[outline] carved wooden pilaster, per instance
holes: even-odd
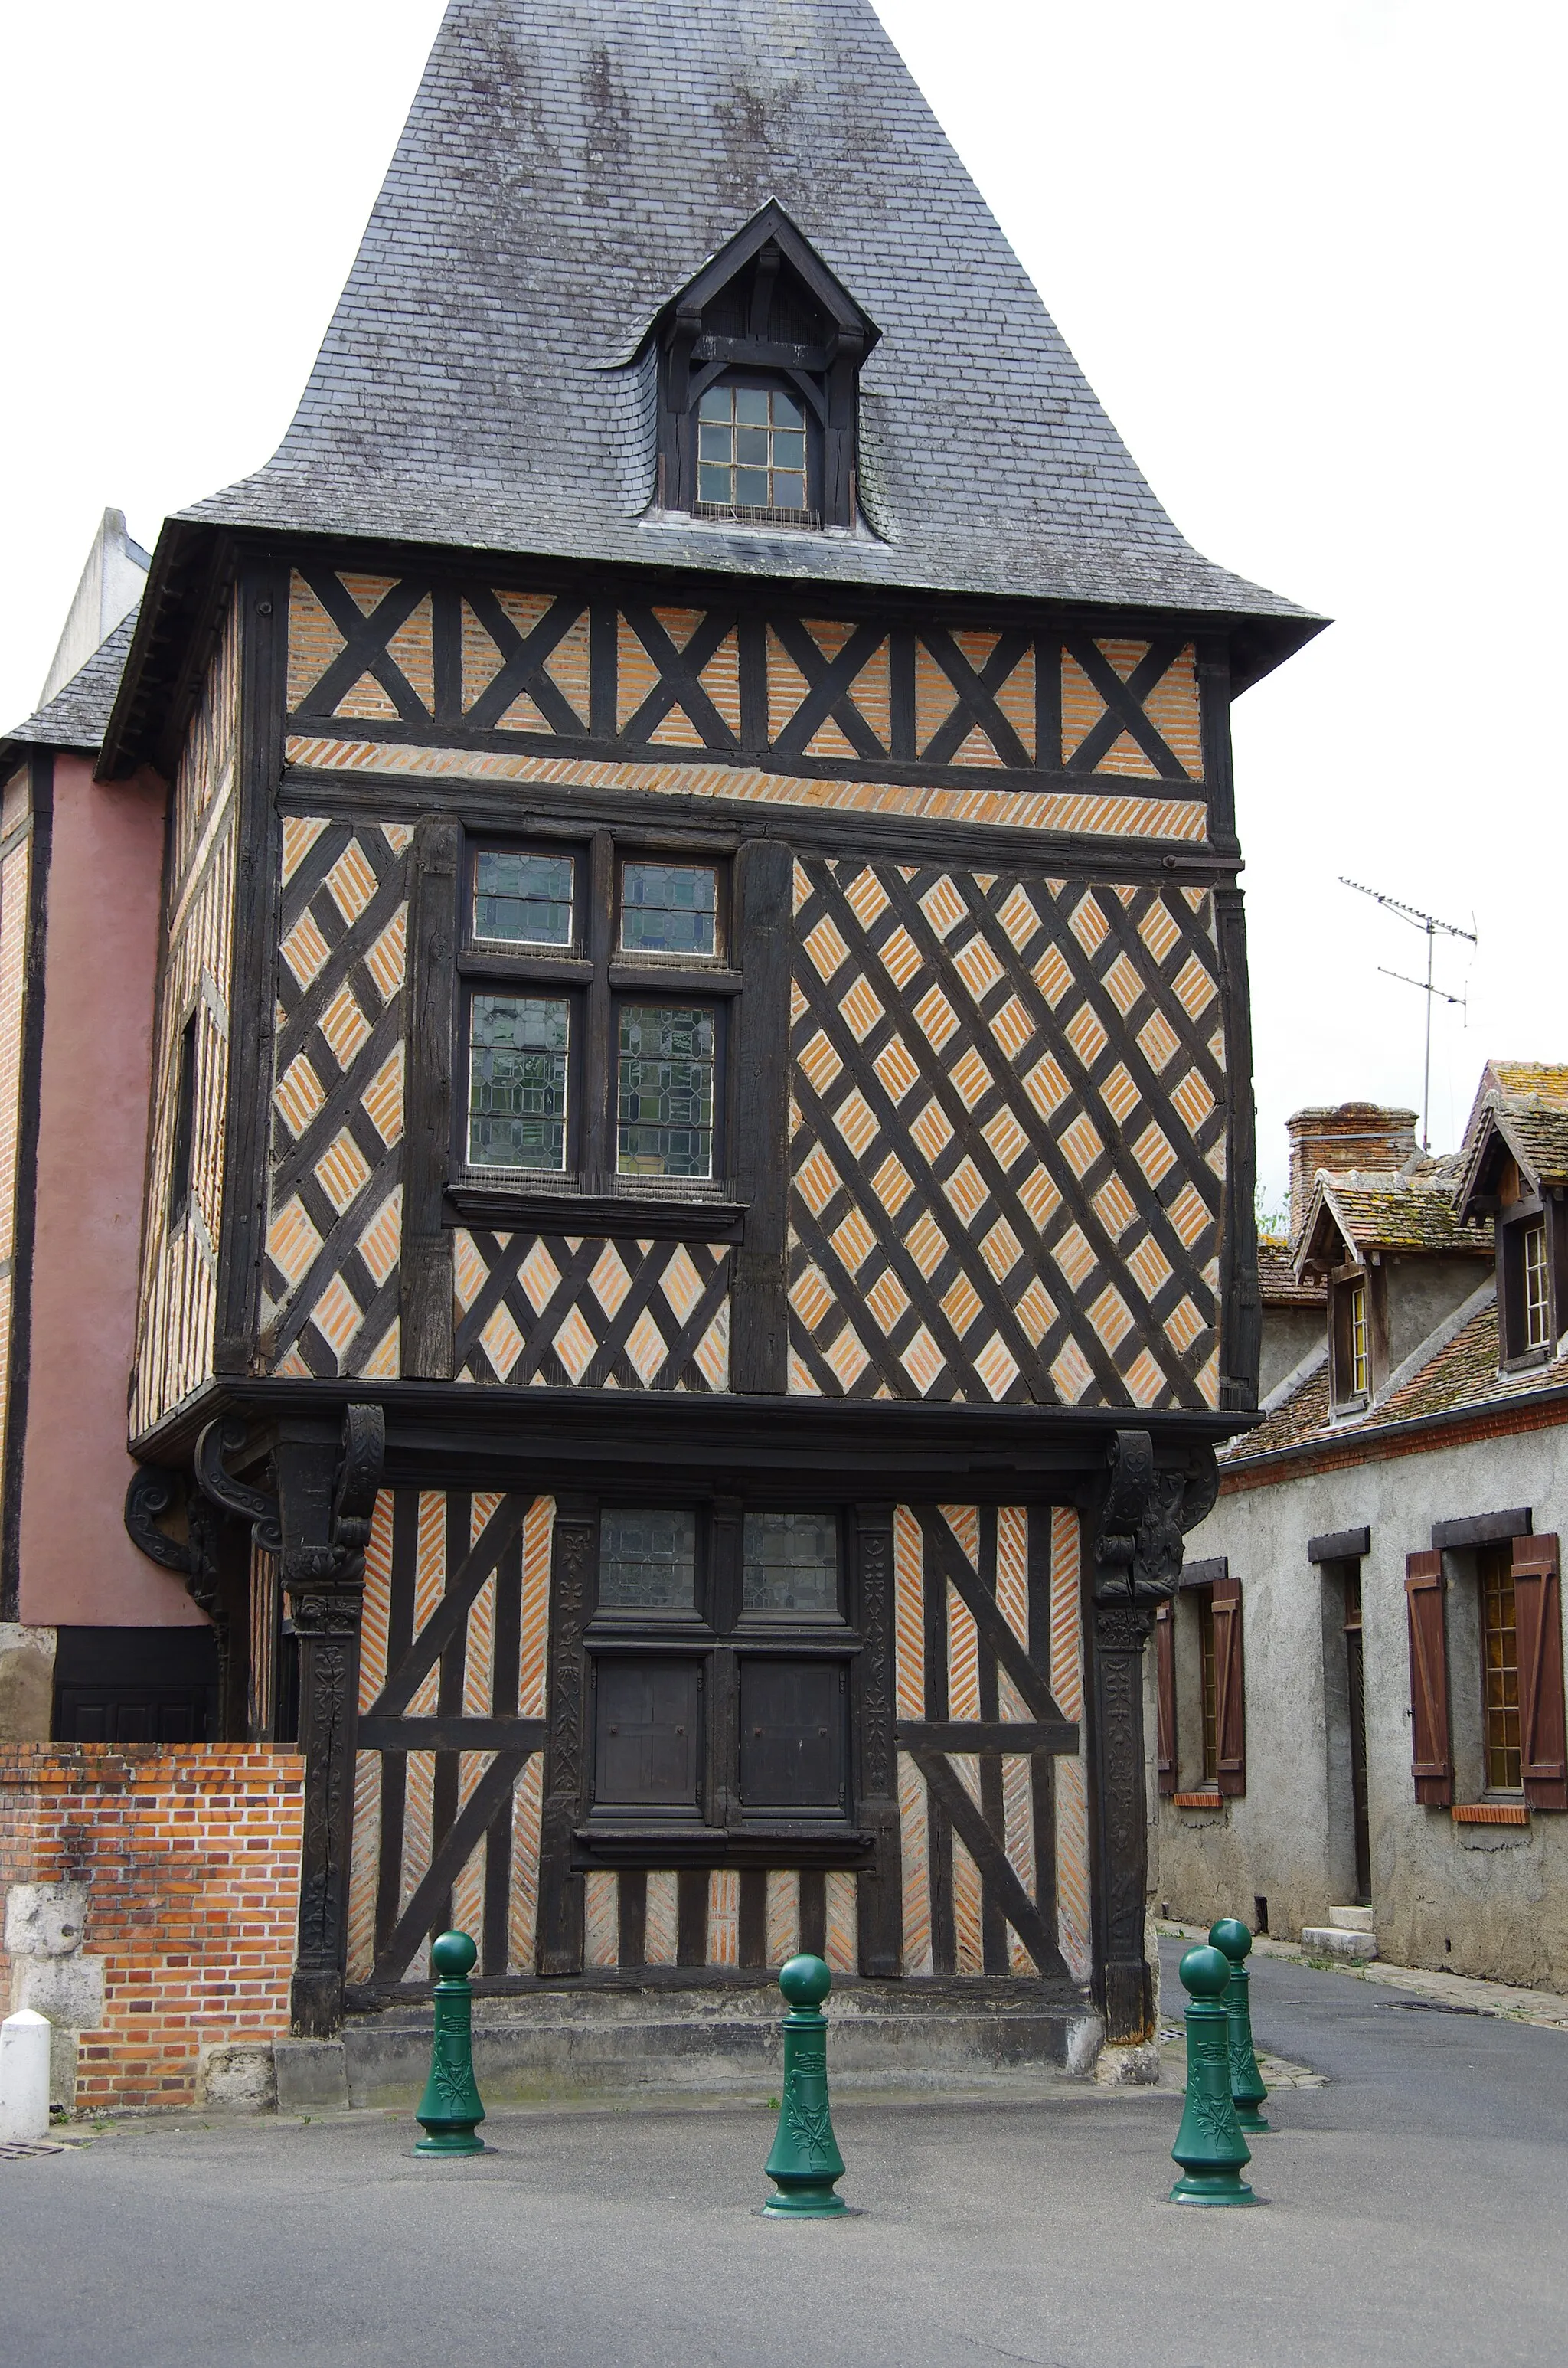
[[[858,1620],[862,1645],[858,1667],[859,1759],[857,1810],[859,1826],[876,1836],[873,1861],[857,1877],[860,1973],[867,1976],[892,1977],[903,1971],[902,1848],[897,1785],[893,1638],[893,1507],[878,1503],[856,1508]]]
[[[584,1964],[584,1880],[571,1866],[574,1832],[585,1806],[588,1717],[583,1634],[588,1616],[597,1539],[597,1510],[586,1500],[558,1497],[553,1533],[550,1636],[549,1738],[546,1752],[540,1842],[537,1964],[540,1975],[581,1973]]]
[[[296,1964],[291,1989],[291,2026],[300,2036],[327,2036],[341,2026],[347,1941],[347,1911],[364,1561],[384,1450],[384,1423],[379,1406],[350,1406],[339,1432],[325,1419],[285,1421],[271,1447],[277,1497],[233,1479],[223,1455],[243,1443],[236,1425],[210,1424],[197,1444],[197,1478],[209,1501],[251,1523],[254,1541],[263,1551],[276,1552],[300,1650],[300,1748],[305,1759],[304,1815]]]
[[[1142,1651],[1153,1622],[1153,1611],[1140,1606],[1095,1604],[1092,1622],[1093,1776],[1096,1803],[1096,1972],[1108,2041],[1119,2044],[1144,2040],[1153,2035],[1153,2000],[1144,1946],[1147,1876],[1147,1808],[1144,1774]]]
[[[1157,1606],[1176,1591],[1183,1558],[1183,1533],[1212,1508],[1217,1484],[1211,1451],[1194,1451],[1177,1468],[1159,1468],[1148,1432],[1125,1429],[1113,1438],[1099,1501],[1086,1609],[1093,1710],[1090,1766],[1094,1809],[1095,1971],[1108,2041],[1132,2044],[1154,2035],[1154,1998],[1145,1950],[1148,1864],[1142,1656]]]

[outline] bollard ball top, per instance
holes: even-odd
[[[1237,1918],[1225,1918],[1217,1920],[1210,1929],[1209,1941],[1210,1946],[1221,1951],[1233,1964],[1240,1964],[1245,1958],[1253,1946],[1253,1936],[1244,1922]]]
[[[798,1954],[784,1964],[778,1975],[778,1984],[786,2000],[792,2009],[818,2009],[830,1991],[832,1979],[829,1967],[821,1958],[812,1954]]]
[[[469,1975],[476,1962],[478,1952],[475,1941],[462,1931],[449,1931],[439,1936],[431,1946],[431,1963],[434,1973],[442,1977]]]
[[[1231,1970],[1230,1959],[1216,1947],[1200,1945],[1186,1952],[1177,1969],[1182,1985],[1194,1998],[1219,1999],[1228,1986]]]

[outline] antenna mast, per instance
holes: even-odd
[[[1477,935],[1339,874],[1339,881],[1425,933],[1426,940],[1426,974],[1424,982],[1379,966],[1381,973],[1415,987],[1426,996],[1422,1113],[1422,1150],[1430,1150],[1428,1117],[1432,1011],[1434,996],[1458,1008],[1466,1008],[1463,999],[1436,988],[1433,976],[1435,937],[1439,932],[1478,945]]]

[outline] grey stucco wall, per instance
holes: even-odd
[[[1324,1339],[1326,1321],[1324,1311],[1321,1308],[1270,1308],[1266,1311],[1261,1349],[1258,1389],[1261,1401]]]
[[[1289,1939],[1356,1896],[1341,1574],[1306,1560],[1308,1537],[1367,1525],[1371,1538],[1361,1577],[1372,1902],[1381,1952],[1398,1962],[1568,1990],[1568,1816],[1531,1812],[1528,1828],[1467,1827],[1414,1800],[1404,1555],[1430,1548],[1432,1522],[1528,1506],[1536,1532],[1568,1531],[1568,1428],[1556,1426],[1428,1452],[1228,1495],[1187,1542],[1189,1559],[1224,1554],[1243,1588],[1247,1779],[1246,1796],[1199,1812],[1160,1804],[1157,1898],[1166,1913],[1203,1923],[1224,1912],[1253,1919],[1255,1899],[1267,1898],[1270,1932]],[[1450,1713],[1460,1803],[1482,1793],[1480,1660],[1473,1555],[1447,1558]],[[1190,1689],[1178,1695],[1178,1756],[1185,1784],[1191,1766],[1189,1732],[1197,1713]]]

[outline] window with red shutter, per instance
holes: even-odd
[[[1210,1614],[1213,1625],[1216,1702],[1217,1779],[1221,1796],[1240,1797],[1245,1793],[1244,1698],[1241,1587],[1235,1577],[1216,1579],[1210,1591]]]
[[[1156,1675],[1156,1732],[1157,1789],[1160,1796],[1168,1797],[1176,1793],[1177,1781],[1176,1704],[1174,1603],[1167,1601],[1158,1607],[1155,1617]]]
[[[1447,1658],[1446,1592],[1441,1553],[1426,1551],[1406,1555],[1406,1580],[1411,1687],[1413,1771],[1415,1801],[1426,1805],[1451,1805],[1453,1794]]]
[[[1516,1537],[1511,1543],[1517,1656],[1521,1760],[1525,1800],[1533,1810],[1568,1811],[1568,1728],[1565,1720],[1558,1538],[1550,1535]]]

